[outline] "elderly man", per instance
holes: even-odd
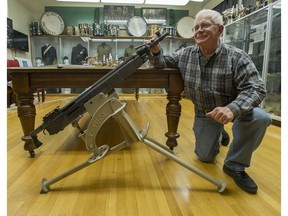
[[[162,68],[167,67],[178,67],[181,72],[186,90],[194,105],[195,111],[195,118],[193,128],[196,140],[195,147],[195,152],[199,159],[204,162],[215,163],[215,157],[219,153],[225,124],[233,122],[232,133],[233,131],[233,139],[230,145],[223,167],[223,171],[233,178],[234,182],[242,189],[249,193],[257,193],[258,187],[251,177],[245,172],[245,168],[249,167],[251,163],[252,154],[260,144],[263,138],[267,128],[271,122],[271,118],[259,105],[265,97],[266,92],[263,81],[251,59],[247,53],[237,48],[221,42],[220,38],[224,28],[222,17],[218,12],[206,9],[201,11],[196,15],[193,29],[196,45],[185,48],[171,55],[164,56],[161,51],[159,44],[151,49],[153,55],[149,61],[156,67]]]

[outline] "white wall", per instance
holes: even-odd
[[[33,19],[33,13],[31,9],[28,5],[23,3],[23,2],[16,0],[8,0],[7,5],[7,17],[13,20],[13,29],[17,30],[28,35],[30,34],[29,31],[29,24]],[[7,58],[9,59],[13,59],[14,57],[18,57],[31,59],[31,55],[30,52],[15,51],[14,49],[7,49]],[[30,45],[30,40],[29,42],[29,47]]]

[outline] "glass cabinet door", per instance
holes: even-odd
[[[262,76],[262,73],[264,57],[265,37],[267,25],[268,11],[263,8],[255,13],[252,14],[226,26],[225,27],[226,31],[225,32],[224,42],[234,46],[243,50],[248,53]]]
[[[32,43],[31,46],[32,58],[32,62],[33,66],[47,66],[55,64],[58,64],[60,61],[60,42],[58,37],[46,37],[41,36],[37,37],[33,37]]]
[[[264,109],[271,114],[273,119],[280,121],[281,115],[281,2],[276,2],[278,3],[273,4],[271,8],[271,30],[269,48],[268,56],[267,65],[266,83],[267,95],[263,104]]]
[[[59,54],[60,58],[58,64],[69,65],[83,65],[83,63],[86,59],[86,58],[89,54],[89,38],[85,37],[78,37],[68,36],[66,37],[61,37],[59,38],[60,42],[60,50]]]
[[[266,84],[267,94],[261,106],[269,113],[274,121],[280,124],[281,120],[281,1],[277,1],[236,21],[225,26],[225,30],[223,36],[223,41],[228,44],[238,47],[248,53]]]

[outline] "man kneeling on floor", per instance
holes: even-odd
[[[245,168],[250,166],[252,155],[262,141],[267,128],[271,123],[271,119],[267,113],[259,107],[266,94],[265,85],[260,75],[248,54],[237,48],[219,41],[224,28],[222,16],[217,11],[203,9],[196,15],[193,29],[196,45],[184,48],[170,55],[163,55],[159,44],[153,47],[151,51],[153,55],[149,60],[154,66],[159,68],[172,67],[178,67],[181,72],[186,90],[194,105],[195,109],[195,118],[193,129],[196,140],[195,152],[199,159],[204,162],[215,162],[215,158],[220,149],[220,144],[225,145],[229,144],[229,136],[224,129],[224,125],[233,121],[232,133],[233,131],[233,137],[226,158],[224,162],[223,171],[233,178],[234,182],[242,189],[249,193],[257,193],[258,187],[251,177],[245,172]]]

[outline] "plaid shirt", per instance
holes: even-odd
[[[199,49],[198,45],[188,47],[181,50],[168,56],[165,56],[161,54],[151,57],[150,61],[155,67],[160,68],[170,67],[174,68],[177,67],[180,69],[184,82],[185,88],[195,106],[198,111],[203,112],[210,111],[219,106],[227,106],[234,114],[235,118],[239,117],[250,111],[261,103],[266,94],[266,91],[264,83],[254,64],[248,54],[237,48],[223,43],[221,43],[212,56],[208,59],[203,58]]]

